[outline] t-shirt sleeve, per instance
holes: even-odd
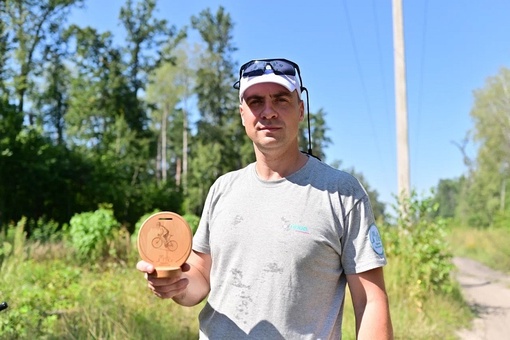
[[[347,215],[344,222],[345,224],[344,233],[342,241],[342,265],[346,274],[354,274],[363,272],[386,265],[387,261],[379,232],[375,222],[370,202],[368,196],[364,195],[353,207]]]

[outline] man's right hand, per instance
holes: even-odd
[[[139,261],[136,266],[139,271],[145,273],[145,277],[147,280],[149,289],[153,292],[153,294],[160,298],[165,299],[173,298],[184,294],[189,284],[189,279],[183,276],[183,273],[190,271],[190,265],[186,263],[181,266],[181,268],[172,272],[170,277],[160,278],[152,277],[151,275],[155,270],[153,265],[145,261]]]

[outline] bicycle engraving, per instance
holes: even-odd
[[[178,247],[178,243],[174,240],[169,239],[172,237],[172,236],[167,228],[165,228],[161,222],[158,222],[157,226],[159,227],[159,231],[158,235],[154,238],[153,239],[151,243],[154,248],[159,248],[163,247],[167,250],[171,251],[175,251]]]

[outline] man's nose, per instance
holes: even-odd
[[[261,118],[266,119],[271,119],[276,118],[278,114],[276,110],[274,108],[271,101],[266,101],[261,113]]]

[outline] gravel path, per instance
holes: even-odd
[[[478,262],[465,258],[454,258],[454,263],[457,268],[456,277],[461,286],[464,295],[467,301],[476,312],[477,316],[474,321],[472,329],[465,329],[458,332],[459,338],[463,340],[481,340],[488,339],[493,340],[506,339],[510,339],[510,276],[494,270]]]

